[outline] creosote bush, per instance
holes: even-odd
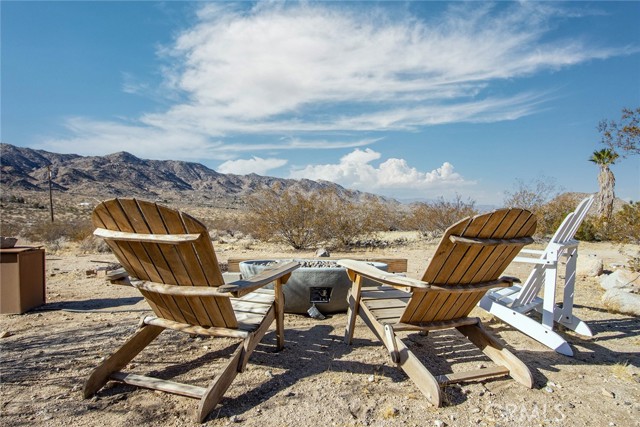
[[[284,190],[277,186],[254,193],[248,200],[249,213],[246,218],[245,228],[255,237],[262,240],[269,240],[289,245],[295,249],[305,249],[324,244],[329,246],[348,247],[359,238],[370,233],[384,228],[384,206],[377,199],[371,198],[362,203],[353,201],[331,190],[307,193],[292,189]]]
[[[80,242],[92,234],[94,228],[89,218],[84,219],[57,221],[52,223],[48,221],[43,221],[35,224],[23,230],[22,234],[31,241],[36,242],[40,242],[50,244],[64,240],[76,242]]]
[[[451,201],[447,201],[442,197],[435,201],[426,203],[419,203],[413,204],[407,219],[407,227],[411,229],[419,231],[425,237],[434,237],[441,234],[450,226],[456,222],[466,217],[475,215],[479,212],[475,209],[475,201],[468,199],[465,202],[459,194]]]

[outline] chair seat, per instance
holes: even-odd
[[[253,332],[259,327],[275,300],[275,291],[268,289],[259,289],[240,298],[230,298],[231,304],[238,322],[238,329],[249,332]]]
[[[374,288],[369,287],[362,291],[361,296],[361,303],[365,305],[371,312],[378,322],[392,324],[399,323],[401,317],[411,297],[411,293],[400,290],[390,286],[379,286]]]
[[[521,305],[513,306],[520,294],[522,287],[518,285],[513,285],[512,287],[499,289],[487,293],[487,297],[519,313],[526,313],[537,308],[542,305],[543,299],[536,296],[530,303]]]

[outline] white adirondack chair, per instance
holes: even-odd
[[[578,251],[578,241],[574,240],[574,236],[593,202],[593,195],[582,200],[575,210],[566,217],[544,250],[523,249],[520,254],[531,255],[515,257],[514,262],[534,263],[533,269],[523,286],[515,285],[511,287],[492,290],[483,297],[478,305],[503,321],[513,326],[531,337],[564,355],[573,356],[573,352],[566,340],[553,330],[554,321],[582,335],[593,336],[592,332],[586,323],[572,314],[575,290],[576,270]],[[559,305],[555,303],[558,264],[562,256],[566,258],[566,269],[563,290],[563,303]],[[542,321],[539,322],[526,314],[534,310],[542,314]],[[544,288],[542,298],[537,294]]]

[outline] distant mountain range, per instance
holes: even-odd
[[[73,194],[102,197],[129,196],[150,199],[172,199],[176,198],[204,203],[208,200],[225,205],[242,204],[244,197],[266,186],[280,185],[283,189],[293,188],[308,192],[324,189],[332,189],[354,201],[375,195],[345,188],[329,181],[297,180],[262,176],[254,174],[245,175],[221,174],[198,163],[168,160],[164,161],[141,159],[127,152],[120,152],[104,156],[83,156],[72,154],[61,154],[0,143],[0,184],[4,190],[22,190],[41,191],[48,190],[49,167],[52,174],[52,186],[54,190]]]

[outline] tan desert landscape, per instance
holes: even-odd
[[[275,353],[275,334],[272,328],[253,354],[245,372],[238,375],[218,407],[209,416],[203,425],[286,426],[394,426],[493,426],[508,425],[627,426],[640,425],[640,319],[615,312],[603,304],[599,279],[581,273],[583,265],[596,257],[602,259],[607,272],[619,267],[639,246],[581,242],[580,246],[575,303],[576,314],[587,322],[596,336],[587,339],[570,331],[562,331],[574,350],[575,357],[562,356],[477,308],[471,313],[483,318],[484,325],[528,365],[535,379],[534,389],[528,389],[508,378],[446,386],[444,407],[433,408],[407,376],[392,363],[387,352],[361,320],[357,323],[354,342],[350,347],[343,342],[346,314],[333,314],[321,321],[302,315],[286,314],[285,350]],[[46,254],[46,304],[23,315],[2,315],[2,379],[0,387],[3,425],[92,426],[192,426],[196,402],[188,398],[110,383],[91,399],[83,400],[81,388],[90,370],[134,332],[141,316],[151,310],[134,288],[109,284],[100,270],[116,259],[109,253],[86,253],[77,244],[65,243]],[[136,371],[196,384],[206,384],[215,373],[214,359],[231,351],[234,340],[193,337],[168,331],[141,353],[128,367]],[[422,336],[413,333],[404,340],[435,374],[474,368],[491,362],[453,329]],[[420,239],[416,233],[398,233],[385,236],[389,240],[402,236],[408,241],[402,246],[331,254],[330,259],[376,257],[407,258],[409,277],[420,277],[437,242]],[[314,251],[295,251],[279,246],[229,237],[214,244],[221,265],[231,258],[314,258]],[[512,263],[506,274],[523,278],[529,271]],[[86,273],[98,269],[98,275]]]

